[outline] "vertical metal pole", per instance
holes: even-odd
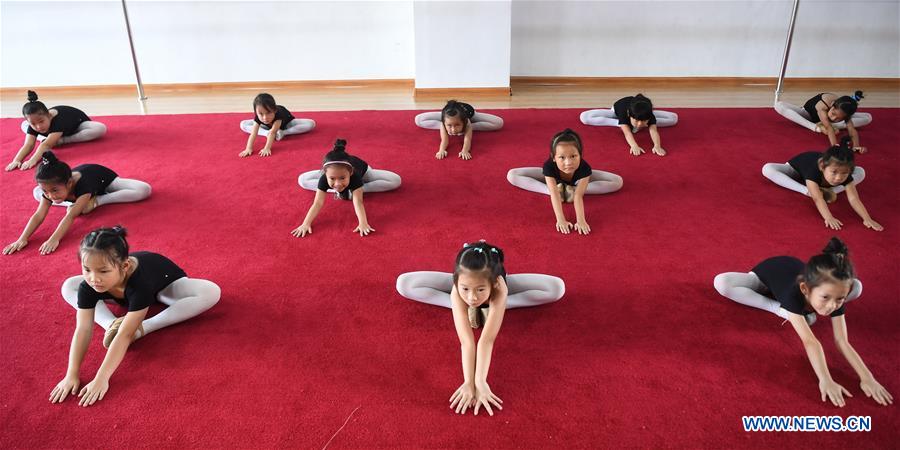
[[[121,0],[128,38],[136,77],[139,100],[143,101],[147,99],[144,90],[140,74],[131,32],[130,23],[125,0]]]
[[[794,0],[787,37],[783,56],[782,63],[775,94],[775,102],[778,102],[783,91],[783,84],[790,51],[796,18],[799,5],[799,0]]]

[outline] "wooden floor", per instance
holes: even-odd
[[[339,86],[315,87],[278,87],[243,84],[238,87],[156,87],[148,90],[148,99],[143,102],[138,101],[136,90],[80,87],[71,89],[55,88],[38,92],[45,103],[49,105],[64,104],[76,106],[93,115],[171,114],[222,112],[250,112],[252,99],[258,92],[268,92],[293,111],[431,109],[439,109],[449,97],[445,94],[413,96],[412,86],[399,83],[383,86],[346,83]],[[590,83],[529,80],[512,82],[512,96],[461,92],[457,97],[481,108],[592,108],[607,107],[622,96],[642,92],[653,100],[655,106],[661,108],[708,107],[767,107],[773,104],[775,82],[645,81],[615,80],[604,83],[594,81]],[[881,80],[853,83],[840,80],[814,83],[786,80],[782,100],[799,103],[820,92],[851,93],[858,88],[865,91],[864,107],[900,107],[900,80]],[[20,95],[14,90],[5,87],[0,102],[0,116],[5,117],[21,117],[21,108],[25,100],[25,88]]]

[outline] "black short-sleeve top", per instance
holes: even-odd
[[[94,164],[86,164],[77,166],[72,169],[73,172],[79,172],[81,175],[79,179],[75,184],[72,192],[67,200],[74,201],[82,195],[89,194],[93,197],[104,194],[109,186],[118,176],[115,172],[105,166]],[[42,195],[45,199],[50,200],[46,195]]]
[[[49,109],[57,111],[57,115],[52,117],[49,128],[45,133],[39,133],[30,126],[25,133],[35,136],[40,135],[45,137],[54,132],[62,132],[63,136],[69,136],[75,134],[82,122],[90,121],[91,119],[82,111],[76,108],[69,106],[59,105]]]
[[[822,157],[823,153],[819,152],[811,151],[798,154],[787,163],[802,176],[803,180],[809,180],[814,182],[821,186],[830,187],[823,179],[822,172],[819,167],[818,161]],[[850,174],[845,181],[840,185],[848,185],[854,180]]]
[[[264,123],[259,120],[258,116],[254,114],[254,121],[262,128],[266,130],[270,130],[275,121],[281,120],[280,130],[284,130],[289,127],[289,123],[295,118],[291,113],[291,112],[281,105],[277,105],[274,119],[273,119],[272,123]]]
[[[545,177],[551,177],[555,179],[558,184],[567,184],[572,186],[576,185],[579,179],[586,178],[590,179],[592,173],[592,169],[586,161],[582,159],[578,167],[575,171],[570,181],[566,181],[562,179],[561,173],[556,163],[553,159],[549,159],[543,164],[542,172]]]
[[[348,187],[343,191],[339,193],[340,198],[345,200],[349,199],[353,190],[363,187],[363,183],[362,179],[368,169],[368,164],[360,158],[352,155],[348,155],[348,160],[352,166],[353,170]],[[325,175],[324,170],[319,179],[317,189],[326,193],[330,188]]]
[[[124,294],[124,299],[116,298],[107,292],[101,293],[96,291],[84,280],[79,287],[77,303],[79,309],[93,309],[98,301],[110,299],[123,306],[127,306],[129,311],[138,311],[146,308],[156,301],[158,293],[175,281],[188,276],[181,268],[163,255],[145,251],[140,251],[129,254],[137,259],[138,266],[127,281]]]
[[[613,108],[615,114],[619,122],[619,125],[627,125],[631,126],[630,118],[630,114],[629,112],[631,104],[635,97],[633,96],[629,96],[621,99],[614,103]],[[656,120],[655,115],[652,115],[648,121],[648,125],[652,125],[657,123]]]
[[[795,314],[804,315],[814,312],[807,309],[805,297],[800,290],[797,278],[805,269],[806,264],[797,258],[789,256],[779,256],[766,259],[753,268],[751,272],[755,273],[784,309]],[[845,304],[829,315],[833,317],[844,315]]]
[[[822,97],[826,93],[821,93],[811,98],[805,103],[803,107],[806,112],[810,115],[810,120],[815,123],[819,122],[818,112],[816,108],[819,102],[821,102],[826,105],[826,107],[830,109],[832,105],[826,104]],[[849,119],[850,117],[846,118]]]

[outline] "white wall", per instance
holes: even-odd
[[[512,76],[652,77],[705,76],[765,77],[778,75],[792,4],[791,0],[771,1],[604,1],[600,2],[514,1],[512,8]],[[882,1],[846,0],[837,1],[801,0],[787,75],[797,77],[900,77],[900,2],[893,0]]]
[[[416,78],[416,87],[508,87],[508,76],[777,76],[791,7],[791,0],[685,1],[505,1],[493,2],[333,1],[273,2],[187,1],[151,2],[129,0],[135,43],[145,83],[191,83],[241,81]],[[132,84],[134,77],[119,1],[24,2],[0,0],[0,87],[112,84]],[[801,0],[788,77],[900,77],[900,0]]]
[[[352,2],[211,2],[189,1],[155,2],[128,1],[128,10],[142,77],[145,83],[181,83],[339,79],[408,79],[414,77],[412,1]],[[2,65],[0,81],[4,87],[134,83],[134,76],[119,1],[97,3],[84,1],[26,3],[3,1],[0,5],[2,20]],[[44,58],[53,58],[53,70],[35,70]],[[35,35],[37,29],[47,31]]]
[[[416,1],[414,6],[415,28],[415,88],[509,87],[510,72],[511,6],[509,0],[487,2],[431,1]]]

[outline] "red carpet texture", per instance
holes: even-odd
[[[100,163],[153,185],[153,197],[141,203],[105,206],[77,220],[55,254],[40,256],[38,250],[65,212],[56,207],[22,253],[0,257],[2,386],[0,445],[9,448],[269,448],[620,448],[771,448],[778,446],[842,448],[897,448],[900,402],[883,408],[862,394],[856,375],[833,344],[830,321],[821,319],[812,327],[823,344],[832,376],[854,395],[843,410],[821,402],[815,375],[795,332],[775,316],[719,297],[711,283],[717,272],[746,271],[766,257],[785,254],[807,259],[836,234],[847,242],[865,291],[847,307],[849,338],[877,379],[900,400],[898,247],[900,236],[898,201],[900,110],[875,109],[873,124],[860,130],[869,153],[857,158],[868,174],[858,189],[867,208],[886,231],[866,230],[843,196],[830,208],[847,226],[837,233],[825,228],[811,201],[763,179],[761,168],[765,162],[783,162],[801,151],[825,149],[826,139],[788,122],[769,109],[682,109],[678,126],[660,130],[668,157],[652,156],[648,133],[637,136],[649,153],[633,158],[618,128],[583,127],[577,110],[495,110],[507,123],[500,132],[475,133],[471,162],[456,158],[461,141],[453,140],[449,159],[435,160],[439,133],[414,127],[415,111],[318,112],[297,115],[317,120],[318,130],[275,143],[273,157],[238,159],[247,137],[237,125],[250,114],[102,117],[110,132],[99,141],[60,148],[56,154],[69,164]],[[93,228],[116,224],[128,226],[132,249],[158,251],[180,264],[191,276],[216,281],[224,294],[219,304],[200,318],[159,331],[133,344],[114,377],[105,400],[82,409],[71,398],[54,406],[47,401],[52,388],[64,375],[76,315],[58,293],[64,278],[81,272],[76,252],[80,238]],[[495,347],[489,382],[505,405],[495,416],[454,415],[447,400],[462,381],[459,346],[449,310],[402,299],[393,287],[399,273],[418,270],[450,270],[461,243],[482,238],[506,250],[508,272],[539,272],[563,277],[568,292],[557,304],[508,312]],[[568,126],[582,134],[588,163],[623,176],[625,188],[614,194],[586,198],[586,214],[594,232],[586,236],[557,234],[549,198],[513,187],[504,178],[509,168],[543,164],[552,134]],[[349,152],[404,178],[398,191],[366,195],[365,205],[375,233],[365,238],[350,233],[357,223],[351,203],[328,200],[308,238],[292,238],[314,196],[297,185],[298,173],[316,168],[336,137],[347,139]],[[750,433],[742,430],[742,415],[806,415],[871,416],[871,433]],[[34,209],[32,171],[2,172],[2,243],[15,241]],[[3,166],[21,145],[20,120],[1,121]],[[82,384],[91,380],[104,355],[99,326],[82,369]]]

